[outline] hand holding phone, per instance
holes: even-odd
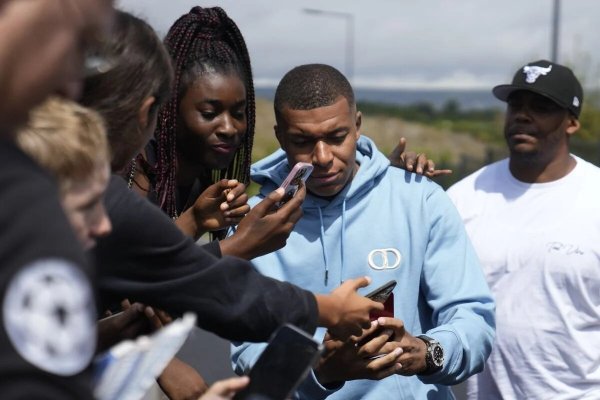
[[[307,179],[312,172],[313,168],[312,164],[303,162],[298,162],[292,169],[286,178],[283,182],[280,187],[284,188],[284,196],[280,202],[276,205],[279,207],[291,199],[295,195],[302,185],[305,185]]]

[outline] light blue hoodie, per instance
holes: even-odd
[[[423,177],[389,166],[389,162],[369,138],[361,136],[358,141],[356,159],[360,166],[353,180],[331,201],[308,194],[303,206],[304,215],[296,225],[283,249],[253,260],[254,265],[263,274],[292,283],[316,293],[328,293],[348,279],[368,275],[374,280],[365,293],[392,279],[398,283],[394,290],[394,315],[404,322],[406,330],[413,335],[425,334],[439,341],[444,348],[445,360],[443,370],[424,377],[394,375],[380,381],[364,380],[349,381],[336,390],[327,390],[318,383],[312,373],[301,385],[298,396],[307,399],[367,399],[454,399],[448,385],[456,384],[482,369],[491,350],[494,334],[494,304],[476,255],[470,243],[458,213],[445,193],[438,185]],[[284,152],[279,150],[252,166],[252,178],[261,185],[260,194],[250,200],[252,206],[281,184],[290,169]],[[236,372],[243,373],[253,366],[265,344],[245,343],[232,347],[232,360]],[[368,256],[375,249],[397,249],[401,255],[399,265],[392,269],[374,269],[383,265],[382,253]],[[388,266],[394,266],[395,257],[388,251]],[[321,330],[315,335],[321,341],[325,332]]]

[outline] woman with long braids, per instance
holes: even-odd
[[[165,39],[166,46],[172,58],[175,74],[173,95],[160,111],[155,139],[145,148],[145,156],[138,156],[128,172],[132,187],[160,206],[184,232],[196,237],[207,231],[216,231],[237,223],[250,210],[246,204],[245,185],[248,181],[255,121],[255,99],[249,55],[243,38],[237,26],[220,7],[208,8],[194,7],[191,11],[178,19],[170,29]]]

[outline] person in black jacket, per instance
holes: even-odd
[[[102,35],[112,18],[113,9],[110,0],[43,0],[27,1],[7,0],[0,3],[0,123],[0,258],[0,392],[3,399],[92,399],[91,376],[88,368],[95,346],[95,311],[92,281],[93,272],[82,251],[61,208],[58,191],[54,180],[16,146],[14,140],[17,129],[27,121],[29,111],[53,92],[73,97],[77,96],[85,50],[91,42]]]

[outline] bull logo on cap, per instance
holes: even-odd
[[[552,65],[549,66],[545,68],[544,67],[536,66],[530,66],[528,65],[523,67],[523,73],[527,74],[526,81],[528,83],[533,83],[537,80],[540,75],[546,75],[551,71],[552,67]]]

